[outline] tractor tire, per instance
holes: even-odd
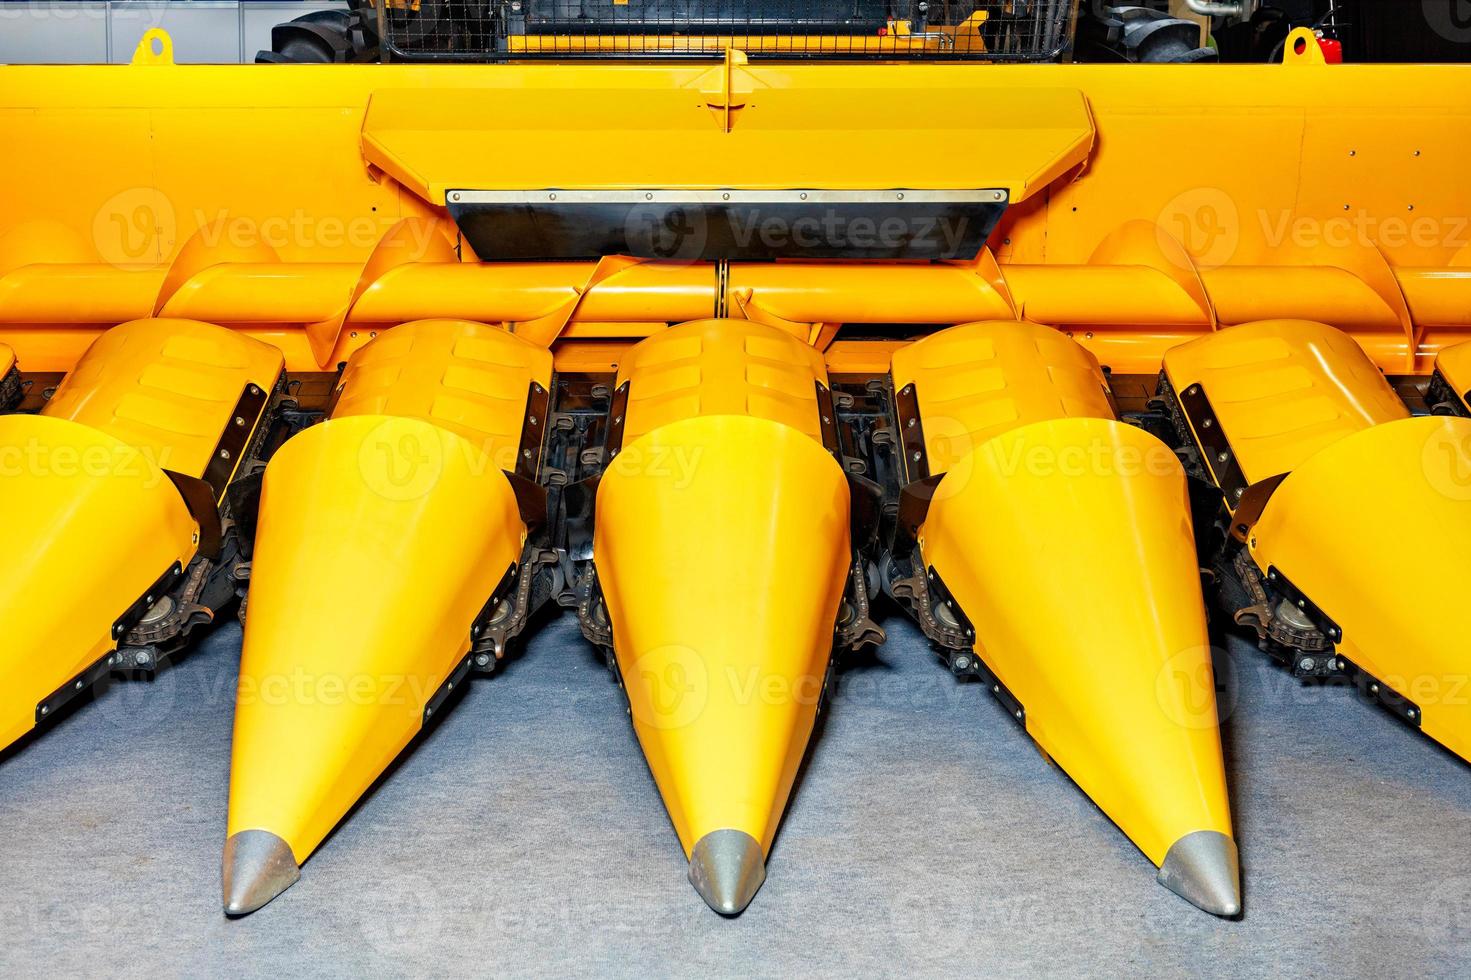
[[[272,28],[272,49],[259,51],[254,61],[258,63],[345,63],[378,60],[378,43],[375,31],[370,31],[362,14],[355,10],[318,11],[304,15]]]
[[[1141,6],[1090,6],[1079,17],[1076,46],[1077,60],[1087,62],[1140,63],[1188,63],[1217,61],[1215,48],[1197,46],[1199,27],[1194,22],[1169,16],[1164,12]]]

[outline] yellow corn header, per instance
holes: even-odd
[[[1298,677],[1347,679],[1434,740],[1471,759],[1463,556],[1471,551],[1471,334],[1471,67],[1327,66],[1309,33],[1288,39],[1284,64],[1243,67],[756,61],[725,40],[712,60],[514,60],[492,65],[178,66],[158,31],[127,67],[0,67],[0,118],[9,137],[0,221],[0,505],[9,538],[0,577],[0,744],[15,742],[106,677],[149,672],[243,596],[245,628],[224,870],[225,911],[242,915],[276,896],[358,798],[475,673],[491,673],[538,608],[564,606],[608,658],[701,896],[720,913],[738,914],[752,898],[841,653],[884,641],[875,603],[894,603],[916,619],[950,670],[984,688],[1139,848],[1171,890],[1218,916],[1240,912],[1239,870],[1221,756],[1202,572],[1225,613]]]

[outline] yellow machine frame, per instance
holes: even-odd
[[[145,43],[132,66],[0,67],[0,117],[21,153],[7,156],[0,224],[0,335],[30,371],[65,371],[106,325],[156,313],[220,322],[282,347],[292,371],[331,369],[389,324],[438,315],[501,323],[539,343],[556,345],[559,365],[608,370],[625,344],[683,320],[729,314],[797,332],[824,352],[832,370],[883,369],[888,350],[847,341],[845,324],[937,324],[1018,317],[1063,328],[1114,371],[1155,372],[1165,348],[1223,325],[1280,317],[1326,321],[1348,331],[1387,372],[1428,373],[1436,353],[1471,327],[1471,195],[1459,172],[1471,141],[1471,67],[1324,66],[1311,50],[1279,66],[1133,66],[910,64],[747,64],[737,51],[718,64],[678,63],[218,67],[176,66]],[[730,264],[607,259],[589,263],[478,263],[444,223],[443,179],[503,187],[644,187],[656,159],[659,178],[688,187],[719,186],[725,162],[737,161],[742,187],[1004,187],[1010,203],[987,248],[974,263],[854,268],[841,262]],[[450,123],[459,160],[451,168],[441,155]],[[534,153],[478,152],[523,139]]]
[[[405,674],[442,699],[470,672],[479,632],[528,562],[575,564],[579,622],[624,682],[635,727],[701,893],[716,911],[736,915],[754,895],[815,720],[833,648],[879,642],[866,597],[881,587],[912,611],[958,673],[977,672],[1036,740],[1160,868],[1160,882],[1215,915],[1240,912],[1239,870],[1224,781],[1185,470],[1192,449],[1122,420],[1114,378],[1178,366],[1221,390],[1251,485],[1282,477],[1274,510],[1230,508],[1256,562],[1302,561],[1303,579],[1335,605],[1392,607],[1345,649],[1366,667],[1404,631],[1405,595],[1357,592],[1306,559],[1339,525],[1296,537],[1278,515],[1386,452],[1408,461],[1431,434],[1465,463],[1467,421],[1411,419],[1379,374],[1430,374],[1465,396],[1465,354],[1443,351],[1471,335],[1470,66],[1327,66],[1310,32],[1275,67],[753,63],[727,46],[719,62],[177,67],[167,35],[152,31],[127,67],[0,67],[0,120],[15,145],[0,183],[0,383],[21,371],[88,373],[83,352],[119,322],[202,320],[275,347],[292,377],[345,370],[327,421],[286,442],[264,473],[242,679],[223,901],[231,915],[255,910],[296,879],[298,866],[443,702],[417,697],[385,709],[247,703],[244,683],[299,662],[302,642],[331,670]],[[851,251],[777,249],[777,262],[734,250],[652,252],[634,244],[641,202],[768,195],[784,201],[955,202],[987,221],[963,259],[855,261]],[[491,197],[545,210],[561,195],[628,209],[627,252],[599,247],[546,259],[498,261],[464,216]],[[544,396],[572,373],[601,377],[613,393],[602,448],[577,446],[592,475],[537,470],[553,413]],[[834,397],[843,376],[883,388],[902,456],[898,502],[839,443]],[[693,719],[660,715],[686,659],[714,677],[751,668],[785,692],[757,706],[712,685]],[[445,461],[407,501],[365,461],[392,445],[439,446]],[[1432,513],[1453,545],[1471,541],[1462,503],[1390,480],[1364,484],[1399,511]],[[1013,462],[1102,447],[1107,458],[1168,463],[1061,478]],[[553,485],[568,522],[587,538],[577,559],[531,545]],[[1331,415],[1309,436],[1254,415],[1258,394]],[[1312,363],[1354,356],[1357,397],[1310,381]],[[686,480],[636,463],[694,447],[704,454]],[[1426,712],[1425,731],[1465,755],[1461,715]],[[35,480],[14,497],[38,515],[61,505]],[[30,692],[10,707],[15,737],[32,725]],[[508,361],[473,365],[476,344],[515,350]],[[892,540],[874,543],[886,504],[898,513]],[[276,758],[312,741],[328,747],[281,767]],[[1381,522],[1370,544],[1388,554],[1397,528]],[[182,553],[187,513],[169,497]],[[1435,635],[1463,633],[1447,611]],[[544,506],[523,511],[527,483]]]

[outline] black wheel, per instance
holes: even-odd
[[[257,63],[342,63],[377,59],[377,36],[364,26],[370,22],[359,9],[315,12],[303,15],[272,29],[272,49],[260,51],[255,58]],[[373,17],[372,10],[367,9],[367,18]]]
[[[1172,17],[1164,12],[1141,6],[1099,6],[1091,4],[1080,10],[1076,46],[1078,61],[1145,63],[1184,63],[1216,61],[1218,56],[1214,48],[1197,46],[1200,27],[1194,22]]]

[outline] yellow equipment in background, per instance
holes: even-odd
[[[721,33],[720,59],[613,60],[624,40],[490,65],[175,66],[168,36],[151,31],[131,66],[0,67],[0,118],[12,142],[0,188],[0,411],[0,458],[0,507],[14,560],[0,566],[0,744],[13,741],[125,659],[149,669],[250,582],[224,863],[224,909],[245,914],[288,887],[330,830],[475,671],[490,671],[538,607],[569,608],[625,688],[635,730],[699,892],[718,913],[738,914],[754,896],[840,652],[884,641],[874,604],[892,600],[915,617],[950,670],[985,684],[1033,739],[1160,868],[1160,882],[1207,911],[1230,917],[1242,908],[1201,587],[1203,569],[1229,612],[1298,677],[1354,678],[1403,718],[1464,757],[1470,720],[1451,688],[1467,671],[1457,565],[1471,538],[1471,302],[1470,67],[1327,66],[1310,32],[1276,66],[991,65],[941,58],[946,40],[898,33],[877,58],[783,63],[769,38],[747,55]],[[1001,57],[990,20],[974,25],[988,57]],[[1423,541],[1413,576],[1399,567],[1405,544]]]

